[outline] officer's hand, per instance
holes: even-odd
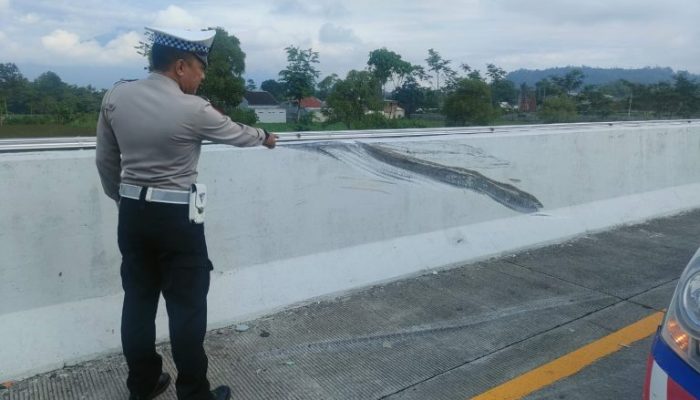
[[[267,148],[271,149],[275,148],[278,137],[277,135],[270,133],[271,134],[267,135],[266,139],[263,143],[263,146],[267,147]]]

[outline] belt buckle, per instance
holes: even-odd
[[[145,198],[145,201],[151,202],[152,201],[153,189],[152,187],[147,187]]]

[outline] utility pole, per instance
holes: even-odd
[[[3,123],[6,118],[7,112],[7,100],[4,96],[3,98],[3,107],[0,111],[0,127],[3,126]]]
[[[632,118],[631,117],[631,110],[633,94],[631,93],[630,93],[628,109],[628,119]]]

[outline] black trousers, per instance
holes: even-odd
[[[123,350],[129,369],[127,386],[132,394],[147,395],[153,390],[162,371],[162,360],[155,348],[155,319],[160,293],[164,297],[168,315],[173,358],[178,371],[176,383],[177,397],[182,400],[210,399],[210,386],[207,377],[208,360],[203,347],[207,321],[207,296],[212,265],[208,258],[203,226],[189,222],[187,205],[179,205],[145,202],[143,192],[140,201],[124,198],[120,202],[118,233],[119,247],[122,255],[121,276],[125,294],[122,314],[121,335]]]

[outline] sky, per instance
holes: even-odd
[[[14,62],[28,79],[33,79],[44,71],[55,71],[66,83],[107,88],[120,78],[139,78],[145,76],[146,61],[134,48],[143,37],[145,26],[193,29],[219,26],[238,38],[246,55],[246,76],[258,84],[267,79],[276,79],[286,64],[285,47],[292,45],[319,52],[321,78],[334,72],[343,78],[350,69],[365,69],[369,51],[384,47],[401,55],[404,60],[425,66],[429,48],[434,49],[456,69],[463,63],[484,71],[487,63],[493,63],[507,71],[523,68],[534,69],[573,65],[577,66],[634,68],[661,66],[700,74],[700,0],[432,0],[428,1],[364,0],[343,1],[331,0],[212,0],[177,2],[166,0],[0,0],[0,63]]]

